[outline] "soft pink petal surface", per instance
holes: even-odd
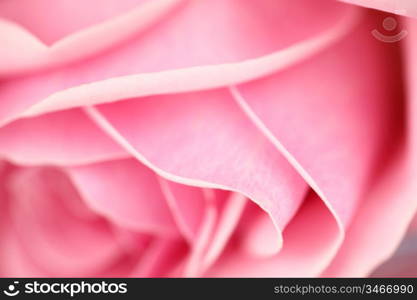
[[[392,255],[404,236],[409,225],[417,209],[416,193],[417,163],[415,153],[416,149],[417,125],[415,115],[417,108],[417,91],[413,82],[417,82],[417,46],[415,42],[417,37],[417,28],[416,21],[410,19],[407,24],[411,37],[406,39],[406,56],[409,63],[406,68],[408,88],[406,92],[407,98],[407,129],[405,138],[408,143],[402,144],[400,139],[394,144],[395,148],[391,154],[391,159],[385,162],[385,166],[380,172],[375,188],[368,193],[366,200],[359,209],[355,220],[347,234],[347,239],[337,257],[324,275],[329,276],[365,276],[374,268]]]
[[[36,164],[51,164],[66,165],[88,163],[124,157],[128,155],[124,150],[101,131],[89,118],[81,109],[74,109],[37,117],[17,120],[0,129],[0,156],[5,159],[21,164],[31,165]]]
[[[54,67],[86,58],[112,48],[144,31],[179,4],[183,0],[139,0],[117,1],[112,0],[104,1],[89,1],[87,4],[83,3],[83,9],[79,9],[80,1],[56,0],[39,0],[31,1],[19,0],[17,1],[1,1],[0,6],[0,28],[2,47],[0,51],[1,55],[0,75],[15,75],[37,69]],[[51,10],[55,13],[47,13]]]
[[[413,17],[417,17],[417,2],[414,0],[339,0],[344,2],[376,9],[382,10],[396,14],[409,16]]]
[[[27,112],[31,114],[75,106],[112,101],[135,96],[179,90],[191,90],[222,85],[226,82],[237,82],[247,80],[291,63],[316,51],[342,36],[345,31],[350,29],[356,10],[352,7],[329,1],[322,0],[314,3],[304,0],[300,2],[267,0],[255,2],[249,1],[216,0],[214,1],[189,1],[169,18],[165,19],[152,29],[123,46],[79,64],[75,64],[55,71],[45,72],[34,77],[29,76],[7,80],[2,85],[0,91],[3,97],[1,104],[0,117],[9,120],[39,101],[49,98]],[[295,26],[285,21],[290,17],[296,24],[308,24],[308,26]],[[173,70],[173,75],[157,73],[165,70]],[[301,5],[309,7],[300,14],[298,9]],[[279,35],[275,32],[276,28],[283,28]],[[308,39],[305,44],[300,44],[304,39]],[[182,72],[179,68],[186,68]]]
[[[250,248],[247,247],[248,242],[241,240],[248,238],[245,231],[236,234],[236,238],[225,251],[218,261],[207,273],[208,276],[233,277],[243,276],[256,277],[294,277],[317,276],[334,255],[340,243],[340,231],[332,215],[318,197],[312,193],[296,215],[294,219],[284,231],[284,244],[280,253],[272,256],[259,253],[257,255],[252,251],[253,243],[260,242],[258,238],[249,242]],[[246,226],[256,226],[260,223],[251,223],[251,219],[241,220],[248,223]],[[273,243],[274,239],[264,240],[262,241],[267,244]],[[258,227],[253,230],[261,229]]]
[[[165,198],[160,189],[156,176],[153,172],[136,161],[132,159],[124,159],[71,168],[67,169],[70,176],[79,191],[91,208],[99,214],[105,216],[114,222],[125,227],[144,232],[176,234],[176,229]]]
[[[10,214],[8,226],[12,234],[2,242],[3,259],[8,262],[2,269],[8,276],[55,275],[67,276],[72,275],[97,275],[102,273],[116,261],[121,254],[119,246],[116,242],[111,226],[104,220],[88,212],[73,188],[63,174],[53,170],[30,169],[19,171],[14,174],[10,184],[10,196],[14,199],[10,206]]]
[[[215,90],[215,91],[138,99],[100,107],[97,111],[112,127],[119,135],[119,141],[130,147],[132,154],[155,169],[160,170],[173,180],[177,179],[187,184],[217,187],[238,191],[255,201],[270,214],[277,226],[284,227],[290,220],[301,203],[306,187],[303,180],[273,146],[245,117],[226,90]]]
[[[27,7],[17,0],[0,2],[0,77],[0,124],[0,157],[21,164],[45,164],[62,165],[71,182],[62,173],[47,169],[30,169],[17,172],[5,181],[11,182],[10,190],[0,191],[1,225],[11,227],[4,237],[7,241],[0,249],[7,262],[2,270],[5,274],[47,276],[51,274],[131,274],[135,276],[318,276],[364,276],[391,255],[403,236],[417,209],[415,179],[417,175],[415,107],[417,74],[416,21],[407,20],[406,60],[407,90],[402,94],[399,44],[380,43],[370,34],[383,14],[358,13],[358,8],[328,0],[272,1],[229,0],[195,1],[158,0],[152,1],[92,1],[81,12],[76,1],[33,0]],[[416,1],[352,1],[346,2],[417,17]],[[402,124],[402,102],[407,96],[408,124]],[[52,4],[55,14],[43,14]]]
[[[392,103],[392,98],[402,96],[398,93],[400,70],[394,63],[399,58],[395,48],[389,49],[370,35],[368,29],[373,24],[371,15],[368,21],[363,23],[344,40],[324,52],[301,64],[272,76],[237,87],[237,101],[262,131],[276,144],[281,144],[288,153],[287,157],[293,157],[305,173],[305,178],[321,197],[329,202],[344,225],[348,225],[364,192],[369,188],[368,181],[381,154],[385,152],[384,147],[388,147],[389,133],[396,129],[395,124],[398,114],[395,110],[397,106]],[[392,60],[391,68],[386,68],[387,60]]]

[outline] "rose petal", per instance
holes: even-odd
[[[133,155],[149,167],[153,168],[158,174],[173,181],[193,185],[237,191],[253,200],[270,214],[276,226],[283,229],[295,213],[301,202],[306,188],[305,183],[276,150],[271,143],[264,138],[239,110],[227,92],[223,90],[157,97],[127,101],[111,105],[105,105],[96,110],[90,110],[97,123],[127,149]]]
[[[145,30],[167,13],[182,0],[157,0],[149,1],[139,0],[117,1],[113,0],[101,1],[91,1],[82,4],[83,9],[79,10],[79,2],[63,0],[36,0],[23,4],[21,0],[0,2],[0,33],[2,45],[0,60],[0,76],[9,75],[15,75],[23,72],[40,68],[47,68],[83,59],[113,47]],[[53,45],[49,47],[41,42]],[[55,13],[44,13],[51,10]]]
[[[228,197],[225,201],[224,205],[221,211],[215,228],[212,234],[211,240],[207,248],[203,258],[201,272],[203,272],[213,264],[221,254],[228,243],[236,228],[241,218],[243,211],[247,204],[247,199],[242,195],[235,193],[231,193]],[[280,233],[273,224],[270,217],[267,217],[269,223],[273,229],[273,235],[271,236],[272,240],[278,241],[280,238]]]
[[[213,234],[216,223],[218,216],[218,211],[213,203],[208,203],[207,207],[203,216],[199,230],[197,234],[197,238],[190,252],[189,256],[184,264],[183,276],[188,277],[196,277],[201,276],[201,261],[205,254],[205,250],[207,247]]]
[[[0,156],[17,163],[26,165],[37,164],[52,164],[65,165],[89,163],[102,160],[119,158],[129,156],[124,150],[105,135],[89,118],[81,109],[75,109],[16,121],[4,127],[0,128]]]
[[[53,170],[36,169],[20,170],[14,175],[10,187],[10,193],[13,198],[13,205],[10,209],[11,231],[18,241],[17,252],[24,251],[33,265],[38,266],[38,269],[56,276],[87,275],[99,274],[109,266],[112,262],[120,257],[119,245],[115,241],[111,228],[104,220],[90,215],[81,216],[68,208],[67,203],[81,201],[73,188],[63,174]],[[6,269],[5,273],[14,272]],[[23,268],[23,264],[16,263]],[[9,258],[16,262],[13,257]]]
[[[167,277],[174,270],[175,270],[184,258],[187,253],[187,248],[184,240],[170,237],[160,237],[153,240],[141,257],[134,270],[129,275],[133,277]]]
[[[416,41],[417,35],[417,25],[415,20],[409,20],[407,29],[411,35],[406,40],[407,73],[408,91],[408,129],[406,137],[406,144],[394,139],[390,142],[399,147],[390,153],[392,160],[384,161],[385,169],[380,170],[380,176],[377,180],[377,185],[370,190],[367,199],[359,209],[356,217],[347,234],[347,239],[344,244],[336,259],[330,267],[323,275],[328,276],[367,276],[369,272],[391,256],[401,241],[411,221],[417,210],[417,200],[415,196],[417,192],[417,187],[415,183],[417,176],[417,160],[415,154],[417,150],[417,125],[415,115],[417,111],[417,90],[412,82],[417,82],[417,45]]]
[[[240,219],[247,202],[245,197],[236,193],[224,193],[218,190],[210,190],[210,194],[206,193],[206,207],[205,211],[198,235],[191,249],[190,256],[184,266],[184,275],[191,277],[201,276],[216,260],[219,257],[229,241]],[[268,219],[274,229],[274,240],[279,240],[280,234],[273,225],[269,216]]]
[[[317,276],[333,257],[343,239],[338,225],[329,210],[317,196],[311,193],[300,209],[298,213],[284,231],[284,244],[282,249],[279,254],[271,256],[254,256],[252,252],[247,252],[253,248],[247,248],[248,241],[242,239],[247,239],[245,230],[238,232],[234,240],[226,250],[215,265],[205,274],[206,276],[233,277],[296,277],[300,276],[304,277]],[[243,228],[255,225],[251,222],[251,218],[246,218],[242,220]],[[258,238],[251,241],[252,243],[259,242]]]
[[[414,0],[338,0],[340,1],[363,6],[371,8],[378,9],[386,11],[397,14],[414,17],[417,17],[417,2]]]
[[[23,249],[18,240],[18,236],[17,232],[10,225],[7,231],[2,232],[2,247],[0,247],[0,252],[2,259],[2,264],[0,270],[0,275],[3,277],[45,277],[50,276],[53,274],[44,270],[35,264],[34,260],[29,256],[27,252]]]
[[[310,185],[333,210],[337,219],[347,226],[355,212],[359,202],[368,187],[368,181],[380,156],[391,142],[391,136],[396,136],[398,112],[397,104],[391,100],[401,96],[400,73],[398,64],[392,63],[387,68],[387,61],[398,61],[398,54],[395,48],[389,47],[373,38],[368,28],[372,26],[374,17],[370,17],[346,39],[304,63],[266,78],[239,86],[232,91],[238,103],[253,121],[299,171]]]
[[[300,15],[298,7],[301,3],[287,0],[278,2],[267,0],[257,3],[255,10],[253,1],[243,1],[218,0],[214,1],[191,1],[173,17],[126,46],[81,64],[32,77],[21,78],[4,82],[0,90],[3,99],[1,103],[0,116],[6,122],[38,102],[44,100],[36,106],[25,112],[25,116],[82,105],[89,105],[151,94],[193,90],[205,88],[222,86],[255,78],[292,64],[319,51],[331,43],[341,38],[356,22],[356,9],[328,1],[319,1],[320,3],[303,0],[302,5],[310,7]],[[294,22],[310,25],[307,26],[292,26]],[[290,15],[293,22],[289,23],[285,22]],[[200,17],[207,18],[208,22],[203,22]],[[160,53],[162,44],[165,52]],[[283,28],[277,34],[276,28]],[[173,70],[168,73],[158,71]],[[195,22],[196,15],[199,20]]]
[[[161,234],[163,233],[168,234],[177,235],[178,233],[174,222],[165,199],[161,192],[158,182],[154,173],[133,159],[125,159],[86,165],[75,167],[68,167],[67,171],[71,179],[86,202],[94,211],[103,216],[122,226],[142,232]]]
[[[203,193],[201,189],[180,184],[175,183],[164,179],[158,176],[158,179],[161,185],[161,189],[166,199],[172,213],[174,219],[180,231],[189,242],[193,243],[197,237],[198,231],[201,225],[201,220],[202,220],[205,208],[205,201]]]
[[[376,269],[372,274],[373,277],[417,277],[417,237],[416,233],[410,232],[404,239],[401,244],[399,248],[396,252],[393,257]]]
[[[133,8],[140,3],[145,1],[137,0],[118,1],[116,0],[93,0],[82,4],[82,9],[80,9],[80,1],[56,0],[32,0],[28,2],[24,0],[15,0],[13,1],[2,1],[0,4],[0,17],[16,22],[29,30],[36,35],[42,40],[50,43],[65,36],[100,22],[104,21]]]

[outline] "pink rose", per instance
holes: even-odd
[[[400,13],[400,14],[412,17],[417,17],[417,2],[414,0],[339,0],[341,1],[353,4],[361,5],[367,7],[381,10],[394,13]]]
[[[0,169],[0,275],[5,276],[300,276],[367,276],[393,254],[404,237],[417,210],[417,84],[417,8],[414,1],[398,1],[398,6],[389,6],[388,1],[345,1],[406,15],[410,18],[385,13],[331,0],[123,0],[31,0],[0,0]],[[404,272],[386,268],[378,274],[417,275],[416,267]],[[384,42],[374,36],[376,31],[390,40]]]

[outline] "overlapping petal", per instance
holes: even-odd
[[[347,3],[359,5],[371,8],[382,10],[393,13],[406,16],[417,17],[417,5],[416,1],[412,0],[339,0]]]
[[[0,51],[0,77],[23,74],[28,71],[47,69],[71,63],[102,53],[143,32],[183,1],[181,0],[139,0],[117,1],[112,0],[102,1],[90,1],[84,4],[81,10],[77,1],[57,0],[36,0],[29,3],[19,0],[17,1],[1,1],[0,6],[0,40],[2,44]],[[53,10],[53,14],[47,13]]]
[[[415,154],[416,148],[417,127],[415,115],[417,106],[417,92],[413,83],[417,81],[417,56],[415,55],[417,47],[416,41],[417,33],[416,20],[409,20],[407,29],[412,37],[406,39],[406,55],[407,61],[406,72],[407,120],[405,137],[406,143],[397,140],[392,151],[387,157],[391,157],[391,161],[385,161],[385,168],[380,169],[381,176],[376,181],[376,186],[367,194],[366,201],[358,208],[355,222],[348,231],[347,238],[338,256],[325,274],[331,276],[365,276],[374,268],[392,255],[405,233],[417,210],[416,191],[415,181],[417,177],[417,162]],[[369,261],[369,257],[374,258]]]
[[[284,226],[289,222],[299,206],[306,189],[305,183],[282,156],[277,152],[269,141],[263,137],[238,108],[226,90],[216,90],[214,91],[137,99],[103,106],[98,108],[94,117],[100,126],[121,143],[130,153],[160,174],[171,180],[192,185],[220,188],[237,191],[249,197],[270,213],[277,226]]]
[[[114,233],[110,224],[88,211],[66,177],[55,169],[31,169],[16,171],[10,179],[9,194],[13,200],[10,204],[7,224],[8,232],[4,234],[1,250],[2,258],[6,262],[2,267],[2,273],[8,276],[49,276],[53,275],[70,276],[85,276],[102,274],[117,261],[121,258],[120,245],[116,242]]]
[[[177,235],[177,230],[165,198],[160,190],[158,180],[153,172],[136,161],[132,159],[126,159],[124,160],[115,160],[89,165],[68,168],[66,169],[71,179],[81,195],[91,208],[99,214],[107,217],[115,223],[127,228],[141,232],[162,233],[173,235]]]
[[[0,208],[10,229],[3,235],[8,242],[0,251],[8,262],[0,271],[4,274],[46,276],[53,274],[128,274],[136,276],[364,276],[393,253],[417,209],[415,179],[417,175],[415,109],[417,71],[415,22],[407,19],[409,37],[404,44],[381,43],[371,35],[381,15],[333,1],[214,0],[208,1],[154,0],[107,1],[97,9],[97,1],[91,1],[81,13],[74,1],[57,0],[52,4],[57,14],[39,20],[51,0],[34,0],[29,7],[19,11],[21,0],[0,3],[0,59],[0,157],[24,165],[59,165],[72,182],[61,173],[48,169],[21,170],[9,178],[11,189],[1,194]],[[411,1],[350,1],[343,1],[417,17],[417,6]],[[409,64],[404,72],[401,66],[403,56]],[[403,125],[404,109],[408,110],[408,123]],[[64,239],[71,242],[70,248],[61,246]],[[83,252],[99,254],[77,258]],[[74,23],[69,10],[79,15]],[[28,183],[28,190],[18,188]],[[16,201],[11,204],[9,192]]]
[[[92,59],[57,70],[20,78],[6,80],[0,87],[3,100],[0,107],[0,119],[5,122],[15,118],[22,113],[30,115],[71,107],[88,105],[147,95],[212,88],[249,80],[272,72],[313,54],[342,37],[356,21],[357,10],[348,6],[324,0],[314,2],[303,0],[299,3],[292,1],[275,1],[267,0],[254,3],[253,1],[214,0],[216,1],[189,1],[186,6],[144,34],[121,47]],[[295,26],[285,21],[290,18],[299,25]],[[307,7],[300,16],[298,8],[301,6]],[[283,28],[279,35],[275,32],[276,28]]]
[[[21,119],[0,128],[0,157],[16,163],[27,165],[38,165],[42,164],[67,165],[86,164],[105,160],[122,158],[129,156],[126,152],[99,129],[81,109],[74,109],[41,116],[32,118]]]

